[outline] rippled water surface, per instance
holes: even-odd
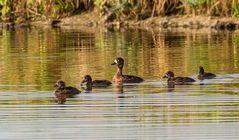
[[[178,139],[187,140],[210,139],[221,140],[228,139],[239,140],[239,32],[221,32],[206,30],[185,30],[181,31],[171,30],[153,30],[131,29],[112,30],[100,29],[84,29],[36,28],[32,27],[11,30],[3,29],[0,34],[0,139],[110,139],[152,139],[173,140]],[[121,86],[115,84],[107,88],[94,89],[90,92],[83,92],[75,98],[68,98],[65,105],[58,105],[53,94],[53,85],[57,80],[62,79],[69,85],[80,88],[80,83],[84,75],[89,74],[95,79],[104,79],[111,80],[117,68],[110,65],[115,58],[120,56],[125,59],[124,73],[142,76],[146,80],[139,84],[130,84]],[[165,80],[161,78],[167,70],[174,71],[177,76],[188,76],[196,79],[198,66],[204,66],[206,70],[217,74],[217,78],[210,80],[198,81],[191,85],[178,85],[173,89],[167,89]]]

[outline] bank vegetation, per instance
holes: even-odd
[[[239,17],[239,0],[0,0],[0,13],[1,17],[0,20],[3,22],[7,22],[22,23],[28,21],[33,21],[49,19],[60,19],[65,17],[69,17],[75,15],[79,15],[85,12],[91,12],[97,9],[98,17],[106,17],[105,20],[117,21],[134,20],[138,21],[154,17],[164,17],[185,15],[194,16],[201,15],[217,17]]]

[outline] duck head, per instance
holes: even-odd
[[[92,83],[92,79],[90,75],[85,75],[83,81],[82,80],[81,85],[86,84],[87,85]]]
[[[198,71],[199,74],[204,74],[204,68],[201,66],[199,66]]]
[[[173,78],[174,77],[174,73],[172,71],[168,71],[168,73],[167,71],[163,77],[164,78]]]
[[[110,65],[117,65],[119,69],[120,67],[122,69],[124,65],[124,59],[120,57],[119,57],[115,59],[114,62]]]
[[[66,86],[64,81],[60,80],[58,80],[54,86],[56,88],[60,89],[64,89],[65,87]]]

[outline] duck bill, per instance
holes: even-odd
[[[167,78],[169,77],[165,75],[161,78]]]
[[[110,65],[115,65],[118,64],[114,62]]]
[[[115,61],[110,65],[116,65],[117,64],[117,60],[113,60]]]
[[[83,80],[81,83],[81,85],[84,85],[86,82],[86,80]]]

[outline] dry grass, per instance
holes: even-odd
[[[15,19],[20,17],[25,19],[38,16],[39,17],[58,18],[69,15],[74,14],[77,10],[77,13],[95,8],[99,7],[98,8],[103,10],[102,7],[107,7],[117,14],[117,16],[129,16],[126,18],[136,18],[143,19],[148,17],[157,16],[182,15],[198,15],[221,16],[239,16],[239,0],[0,0],[0,1],[8,1],[0,4],[1,15],[2,19],[11,16]]]

